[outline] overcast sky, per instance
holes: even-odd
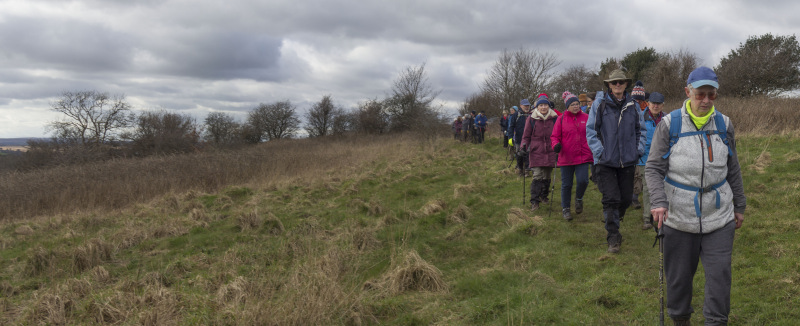
[[[301,114],[328,93],[338,105],[348,109],[367,99],[385,97],[393,80],[403,68],[424,63],[432,86],[443,91],[437,100],[452,112],[468,96],[474,93],[501,50],[525,47],[552,53],[562,62],[559,71],[577,63],[595,69],[607,57],[620,57],[639,48],[652,47],[661,52],[685,49],[698,55],[704,65],[712,66],[749,36],[762,34],[791,35],[800,29],[800,1],[607,1],[585,0],[562,1],[366,0],[75,0],[0,0],[0,138],[46,136],[45,124],[60,117],[50,110],[50,104],[64,91],[94,90],[125,95],[136,110],[166,109],[191,114],[201,122],[210,111],[229,112],[243,122],[247,112],[259,104],[290,99]]]

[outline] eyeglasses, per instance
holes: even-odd
[[[716,92],[702,93],[695,90],[694,96],[695,100],[699,101],[703,101],[707,96],[708,98],[708,99],[712,101],[716,99],[717,98],[717,94]]]
[[[617,86],[616,85],[624,84],[628,83],[626,81],[618,80],[613,80],[615,81],[610,81],[609,84]]]

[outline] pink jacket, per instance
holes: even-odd
[[[553,147],[558,143],[562,143],[562,148],[558,156],[558,166],[567,166],[576,165],[593,162],[593,156],[588,144],[586,134],[586,125],[589,115],[581,111],[574,114],[566,110],[556,122],[551,135],[551,143]]]

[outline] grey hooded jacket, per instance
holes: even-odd
[[[652,208],[668,207],[668,215],[664,223],[671,228],[690,233],[709,233],[721,228],[734,219],[734,213],[744,213],[746,204],[740,167],[737,156],[733,124],[727,116],[722,115],[726,125],[731,154],[719,135],[711,134],[708,147],[704,134],[679,138],[672,148],[670,156],[666,159],[661,158],[669,151],[669,135],[671,120],[668,115],[656,127],[645,171],[645,175],[649,190]],[[666,176],[683,185],[700,188],[705,188],[727,180],[724,184],[717,189],[700,194],[694,191],[679,188],[664,181]],[[681,109],[682,132],[698,130],[692,121],[686,110],[686,101]],[[717,130],[714,117],[710,117],[709,121],[699,130]],[[700,218],[695,212],[695,196],[699,196]],[[720,209],[716,208],[716,191],[720,191]],[[714,115],[722,114],[715,110]]]

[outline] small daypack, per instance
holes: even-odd
[[[728,148],[728,155],[731,156],[732,152],[727,136],[727,128],[722,114],[718,113],[714,114],[714,118],[716,130],[701,130],[681,133],[682,125],[681,109],[678,109],[671,112],[669,115],[671,122],[669,134],[670,135],[669,142],[669,149],[667,153],[661,157],[666,160],[671,153],[671,149],[677,142],[679,138],[684,137],[702,134],[706,134],[707,135],[706,139],[707,145],[710,140],[710,135],[717,134]]]

